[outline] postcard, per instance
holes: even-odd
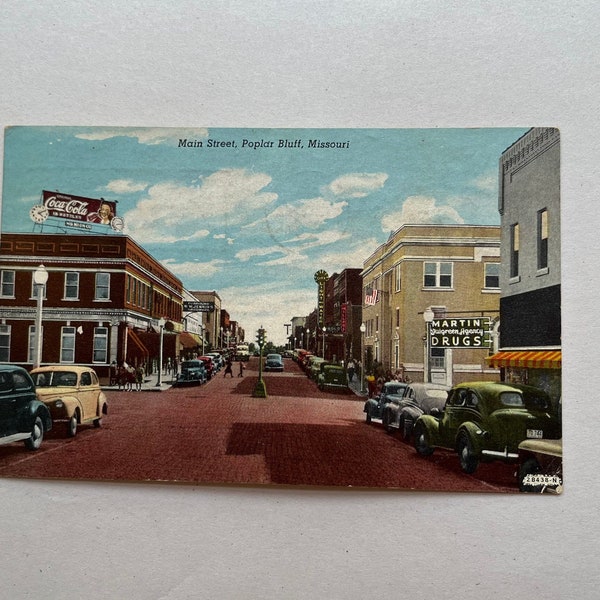
[[[261,486],[295,486],[459,492],[558,494],[563,490],[561,377],[560,132],[553,127],[446,129],[321,129],[62,127],[21,126],[5,129],[0,240],[0,477]]]

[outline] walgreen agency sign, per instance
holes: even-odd
[[[443,319],[434,319],[429,324],[429,335],[430,347],[435,348],[489,348],[491,344],[491,321],[490,317],[475,317],[477,318]]]

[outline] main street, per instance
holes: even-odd
[[[108,390],[109,412],[100,429],[81,425],[75,438],[66,438],[64,423],[56,423],[37,452],[27,452],[21,443],[0,447],[0,477],[53,478],[122,481],[175,481],[199,484],[262,484],[393,488],[423,490],[492,492],[517,492],[512,466],[497,463],[480,466],[475,475],[462,474],[455,454],[438,450],[428,460],[418,456],[413,447],[385,433],[380,423],[366,424],[362,410],[364,399],[354,394],[321,392],[300,370],[294,362],[286,359],[284,373],[264,373],[268,398],[253,398],[252,392],[257,379],[258,359],[252,358],[243,377],[225,378],[222,372],[202,387],[171,388],[157,393],[148,388],[141,392]]]

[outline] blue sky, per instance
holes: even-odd
[[[61,127],[18,127],[6,129],[2,206],[2,231],[31,232],[34,228],[28,209],[39,203],[42,189],[118,202],[118,214],[125,219],[125,232],[178,276],[189,290],[217,290],[232,319],[239,321],[252,341],[257,328],[263,324],[271,341],[283,343],[290,318],[309,314],[317,304],[317,289],[312,275],[321,268],[331,274],[349,267],[362,267],[363,262],[394,230],[407,223],[439,223],[500,224],[497,206],[499,156],[528,128],[448,129],[262,129]],[[342,148],[310,148],[310,139],[344,144]],[[182,138],[194,145],[181,147]],[[230,147],[214,144],[229,141]]]

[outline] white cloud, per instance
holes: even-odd
[[[139,192],[145,190],[148,184],[138,183],[130,180],[122,179],[118,180],[114,180],[110,182],[102,189],[116,194],[125,194]]]
[[[484,174],[473,180],[471,183],[477,188],[484,191],[493,192],[497,191],[498,187],[498,174],[494,172],[490,173]]]
[[[193,261],[183,262],[177,262],[177,260],[172,258],[161,261],[163,265],[178,277],[184,279],[188,277],[204,277],[211,276],[221,271],[226,263],[226,261],[215,259],[211,261],[202,263]]]
[[[450,206],[444,205],[438,206],[435,198],[420,196],[411,196],[406,199],[401,210],[396,212],[385,215],[382,219],[382,230],[387,233],[394,231],[403,225],[408,224],[463,224],[464,220],[456,210]]]
[[[266,227],[273,232],[280,232],[285,236],[302,229],[314,229],[320,227],[326,222],[339,216],[347,205],[346,201],[334,202],[319,197],[311,199],[300,200],[296,202],[278,206],[267,216],[245,226],[249,228],[265,223]]]
[[[388,177],[387,173],[349,173],[336,179],[328,185],[325,189],[334,195],[349,198],[355,198],[364,197],[381,188],[385,183]]]
[[[140,144],[151,145],[166,144],[178,144],[179,139],[202,139],[208,137],[208,130],[204,128],[200,129],[188,128],[143,128],[139,129],[123,127],[124,128],[98,128],[90,132],[75,134],[76,138],[94,141],[101,141],[117,137],[128,137],[137,139]]]
[[[190,239],[199,227],[206,227],[206,223],[209,218],[226,215],[230,223],[243,219],[246,211],[267,206],[277,199],[277,194],[262,191],[271,181],[270,176],[262,173],[255,173],[242,169],[223,169],[203,178],[199,185],[187,186],[173,181],[160,183],[149,188],[145,198],[139,201],[136,207],[124,215],[130,234],[138,241],[153,241],[147,235],[148,231],[160,231],[163,235],[180,239]]]

